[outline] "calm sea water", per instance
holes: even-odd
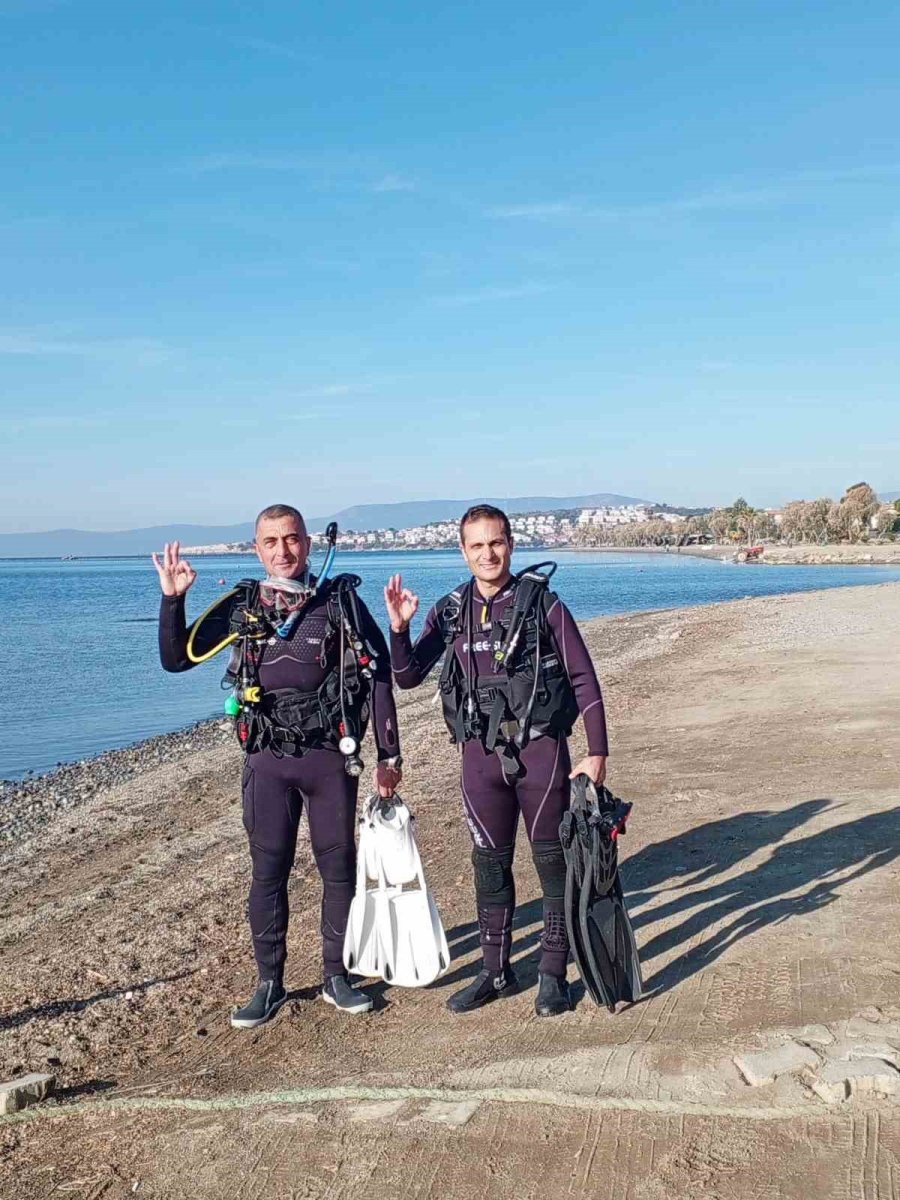
[[[0,655],[4,676],[0,706],[0,778],[15,778],[88,756],[221,713],[225,694],[219,690],[224,655],[183,675],[167,675],[159,666],[157,650],[158,583],[151,563],[134,559],[101,559],[66,562],[42,560],[0,560]],[[554,582],[576,617],[695,605],[743,597],[900,580],[900,567],[745,567],[674,554],[556,553],[559,568]],[[465,578],[465,568],[456,552],[378,552],[339,555],[336,570],[356,572],[363,577],[362,595],[384,626],[381,589],[389,574],[398,570],[422,598],[422,611]],[[200,576],[188,597],[188,619],[202,611],[224,588],[218,583],[261,573],[256,559],[229,556],[194,560]],[[532,551],[517,558],[518,569],[543,556]]]

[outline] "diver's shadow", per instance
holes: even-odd
[[[763,811],[746,813],[699,826],[684,834],[647,846],[622,862],[622,877],[630,909],[652,899],[652,889],[680,874],[700,871],[670,889],[674,894],[662,903],[637,912],[632,921],[637,931],[680,916],[685,918],[644,941],[637,938],[641,963],[703,938],[682,956],[669,962],[646,981],[648,991],[662,992],[707,967],[737,941],[761,929],[819,909],[837,900],[842,886],[888,864],[900,854],[900,808],[874,813],[787,842],[781,839],[828,807],[838,807],[838,801],[819,798],[780,812]],[[707,882],[770,843],[775,847],[770,857],[761,864],[717,882]]]
[[[79,1013],[97,1003],[145,992],[155,986],[180,980],[191,976],[197,973],[198,968],[190,968],[165,976],[160,976],[142,981],[104,990],[89,996],[51,1001],[25,1008],[13,1013],[0,1017],[0,1032],[20,1027],[36,1019],[54,1019],[70,1013]]]

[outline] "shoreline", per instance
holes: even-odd
[[[900,542],[880,545],[864,544],[856,546],[838,544],[808,545],[766,545],[763,553],[757,563],[735,565],[768,566],[900,566]],[[744,547],[722,543],[717,544],[676,547],[611,547],[604,546],[588,547],[576,546],[547,548],[579,553],[666,554],[684,555],[718,561],[727,558],[729,562]]]
[[[779,566],[788,565],[851,565],[858,566],[881,565],[900,565],[900,542],[879,544],[863,543],[856,545],[830,543],[822,544],[766,544],[763,554],[755,565]],[[538,544],[521,545],[520,551],[559,551],[568,553],[653,554],[677,554],[714,560],[729,559],[744,547],[729,543],[683,546],[586,546],[571,544]],[[44,563],[63,562],[144,561],[148,556],[144,554],[124,555],[86,555],[64,560],[55,556],[39,557],[0,557],[0,562]],[[443,546],[363,547],[343,549],[342,554],[403,554],[444,553],[456,551],[458,547],[453,544]],[[257,558],[253,552],[217,550],[206,552],[193,550],[190,556],[196,558]]]
[[[175,764],[198,752],[225,745],[237,747],[229,717],[212,716],[77,760],[61,763],[47,770],[14,778],[0,778],[0,862],[4,851],[21,838],[40,832],[57,816],[93,798],[98,793],[133,781],[152,768]],[[631,623],[659,620],[687,619],[690,615],[752,604],[776,603],[783,600],[819,597],[879,587],[900,587],[898,580],[802,592],[788,592],[600,615],[577,621],[589,646],[598,629],[614,625],[621,631]],[[421,701],[421,697],[401,692],[397,694],[398,709]]]
[[[4,848],[43,829],[56,817],[90,799],[101,791],[129,783],[152,767],[174,763],[200,750],[233,740],[232,728],[220,717],[205,719],[84,758],[17,779],[0,779],[0,858]]]
[[[51,790],[64,787],[71,781],[76,789],[88,789],[87,795],[103,785],[89,786],[80,777],[95,764],[103,778],[117,784],[133,777],[140,769],[141,760],[160,762],[169,749],[177,756],[182,750],[181,743],[190,736],[206,740],[215,729],[223,731],[226,741],[232,736],[228,718],[209,714],[172,729],[166,730],[116,746],[101,749],[82,758],[64,761],[40,771],[27,771],[17,776],[0,776],[0,846],[9,840],[6,836],[8,805],[13,802],[24,803],[46,785]],[[578,623],[583,629],[598,621],[685,612],[739,602],[743,599],[775,599],[786,596],[823,595],[834,590],[846,590],[841,588],[820,588],[809,591],[790,591],[721,600],[705,600],[692,604],[653,608],[640,608],[618,613],[603,613],[579,619]],[[670,552],[717,560],[727,546],[674,548]],[[649,547],[603,548],[603,553],[640,554],[666,554],[664,550]],[[895,563],[845,562],[849,566],[900,566],[900,545]],[[851,588],[881,586],[896,581],[873,578],[872,582],[851,584]],[[572,547],[574,553],[597,553],[597,548]],[[830,562],[809,565],[839,565]]]

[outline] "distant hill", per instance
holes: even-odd
[[[900,491],[890,492],[880,493],[879,496],[880,500],[885,503],[892,503],[900,498]]]
[[[341,529],[364,530],[382,528],[403,528],[438,521],[459,519],[469,506],[479,503],[490,503],[510,513],[538,511],[556,511],[568,509],[649,503],[637,498],[605,493],[570,497],[481,497],[461,500],[448,499],[360,505],[342,510],[331,517],[309,522],[312,530],[323,529],[329,520],[336,520]]]
[[[253,524],[247,522],[234,525],[173,524],[110,532],[67,529],[33,533],[0,534],[0,557],[21,557],[54,558],[70,555],[78,557],[144,555],[160,549],[165,542],[177,540],[186,545],[205,545],[252,540]],[[501,497],[454,500],[431,500],[354,506],[329,516],[309,519],[309,529],[314,532],[322,532],[331,520],[337,521],[341,529],[402,528],[434,521],[456,519],[474,503],[492,503],[512,513],[535,511],[556,511],[564,509],[610,505],[648,503],[637,498],[608,493],[569,497]]]
[[[238,525],[216,526],[184,524],[157,526],[132,530],[108,532],[67,529],[36,533],[16,534],[0,534],[0,557],[58,557],[69,555],[80,557],[141,555],[160,550],[166,541],[178,540],[186,545],[198,545],[249,540],[254,535],[252,522]]]

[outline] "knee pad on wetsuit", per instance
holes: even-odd
[[[532,843],[532,857],[541,885],[544,898],[548,900],[563,900],[565,895],[566,867],[565,859],[561,844],[557,841],[536,841]]]
[[[476,898],[479,904],[506,905],[514,903],[514,882],[511,868],[514,854],[514,847],[498,849],[490,849],[475,847],[472,853],[472,862],[474,870]]]

